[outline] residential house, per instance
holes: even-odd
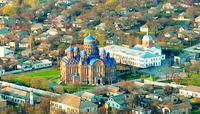
[[[51,28],[46,32],[49,34],[53,36],[59,34],[59,31],[55,28]]]
[[[123,30],[123,26],[119,23],[115,23],[115,26],[116,30]]]
[[[29,102],[29,97],[30,99],[29,95],[30,94],[26,92],[21,90],[16,89],[9,87],[2,87],[0,90],[0,98],[1,98],[7,101],[15,103],[24,105],[26,102]]]
[[[107,89],[107,94],[106,92],[107,96],[115,96],[121,94],[119,91],[121,89],[118,87],[112,86],[108,86]]]
[[[129,13],[130,12],[126,9],[128,8],[121,8],[120,13],[120,15],[125,15]]]
[[[184,25],[179,28],[179,32],[181,32],[189,30],[188,26]]]
[[[179,64],[185,64],[183,63],[188,62],[195,59],[196,58],[196,54],[195,53],[183,52],[185,53],[181,53],[177,56],[174,56],[174,63]]]
[[[89,101],[94,102],[92,103],[97,103],[99,100],[99,96],[92,93],[86,92],[84,92],[82,96],[81,97],[81,98],[86,100]]]
[[[3,99],[0,98],[0,111],[6,108],[7,106],[7,101]]]
[[[36,61],[32,63],[32,68],[35,69],[39,69],[49,67],[53,66],[52,65],[52,61],[47,60],[49,59],[43,59],[45,60]]]
[[[23,39],[19,41],[19,48],[27,48],[29,44],[29,39],[27,38],[23,38]]]
[[[0,57],[4,57],[10,54],[12,54],[13,56],[14,53],[15,52],[4,47],[0,47]]]
[[[35,37],[35,40],[39,41],[47,39],[52,36],[52,35],[46,32],[43,33]]]
[[[174,5],[173,7],[171,3],[166,3],[163,5],[163,9],[174,9]]]
[[[46,13],[47,15],[47,13],[44,8],[39,8],[39,9],[35,11],[35,14],[38,16],[44,16]]]
[[[200,16],[199,16],[195,18],[195,21],[194,26],[198,28],[200,28]]]
[[[123,95],[111,96],[110,96],[106,102],[106,104],[109,106],[107,107],[114,108],[121,110],[124,110],[122,109],[127,108],[126,95],[122,94]]]
[[[74,22],[73,22],[72,26],[77,28],[81,28],[82,27],[83,21],[81,19],[78,19]]]
[[[143,107],[139,106],[136,107],[132,109],[133,114],[151,114],[151,110],[148,108]]]
[[[183,21],[186,20],[190,20],[188,18],[188,14],[185,13],[185,12],[181,12],[183,13],[180,13],[177,20]]]
[[[66,43],[65,42],[69,44],[71,44],[73,39],[73,36],[71,35],[65,35],[60,38],[60,42]]]
[[[16,21],[16,19],[8,16],[0,16],[0,20],[3,20],[6,26],[7,25],[11,23],[15,23]]]
[[[54,101],[50,101],[50,114],[54,114],[56,110],[61,110],[67,113],[72,113],[76,114],[83,113],[89,113],[96,114],[97,112],[98,106],[95,104],[91,102],[86,100],[82,100],[81,97],[73,95],[74,94],[65,94],[61,96],[56,100]]]
[[[133,20],[134,19],[138,19],[143,17],[142,16],[141,12],[134,12],[132,15]]]
[[[52,23],[56,25],[62,23],[66,21],[66,17],[63,15],[59,15],[53,19],[52,22]]]
[[[200,23],[200,16],[199,16],[195,18],[195,22],[198,23]]]
[[[175,102],[168,103],[168,104],[163,106],[162,110],[163,114],[190,114],[190,111],[192,108],[191,104],[187,101],[181,101],[181,103],[173,103]]]
[[[5,22],[2,20],[0,20],[0,29],[5,27]]]
[[[38,30],[44,31],[42,30],[44,29],[42,24],[40,23],[35,23],[31,25],[31,31],[34,31],[32,32],[37,33]]]
[[[148,24],[144,24],[144,25],[140,27],[140,32],[148,32],[149,31],[149,27],[146,25]]]
[[[163,35],[168,38],[173,36],[175,34],[172,32],[168,32]]]
[[[173,12],[171,10],[167,10],[166,9],[165,14],[171,14]]]
[[[4,38],[6,35],[10,33],[10,29],[6,27],[2,28],[0,30],[0,39]]]
[[[10,48],[16,49],[19,48],[19,43],[16,41],[12,40],[9,42]]]
[[[150,14],[155,15],[159,13],[159,11],[155,8],[157,7],[152,7],[148,10],[148,14]]]
[[[107,31],[108,27],[107,29],[106,23],[101,23],[95,27],[96,30],[105,31]]]
[[[0,68],[0,77],[4,75],[5,73],[5,69]]]
[[[175,37],[171,38],[170,40],[168,40],[167,44],[170,45],[177,45],[183,42],[179,39]]]
[[[200,87],[196,86],[193,86],[192,85],[182,88],[179,89],[179,94],[182,95],[186,96],[187,97],[196,97],[200,98]]]
[[[30,35],[29,31],[26,30],[22,30],[24,31],[19,32],[19,37],[22,38],[29,37]]]
[[[0,7],[2,7],[10,2],[8,1],[10,0],[0,0]]]

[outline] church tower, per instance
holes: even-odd
[[[98,57],[97,52],[99,50],[96,50],[96,38],[95,38],[89,34],[84,40],[84,49],[87,53],[87,57]]]
[[[106,51],[107,50],[103,49],[101,51],[100,57],[101,55],[101,59],[105,59],[106,57]]]
[[[74,49],[70,46],[71,47],[67,48],[67,57],[69,58],[73,58],[74,56]]]
[[[147,32],[148,33],[144,36],[143,37],[142,42],[142,46],[145,48],[151,47],[153,43],[153,40],[151,36],[147,34],[149,33]]]

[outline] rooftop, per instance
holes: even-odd
[[[196,92],[200,93],[200,87],[196,86],[193,86],[192,85],[185,87],[180,89],[183,90],[184,90]]]

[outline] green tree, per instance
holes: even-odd
[[[41,0],[24,0],[24,3],[31,6],[33,8],[34,8],[39,5],[40,1]]]
[[[17,7],[12,5],[5,5],[4,7],[3,5],[2,11],[4,15],[10,15],[8,16],[15,15],[17,11]]]
[[[94,36],[96,38],[99,45],[102,46],[104,45],[105,38],[105,34],[101,31],[97,30],[96,31],[92,30],[87,30],[84,35],[84,37],[88,36],[90,34]]]

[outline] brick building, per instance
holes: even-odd
[[[92,37],[94,36],[88,35],[84,40],[84,50],[82,51],[80,51],[78,47],[73,47],[75,48],[70,47],[66,50],[67,56],[63,57],[61,61],[61,68],[60,66],[61,72],[61,81],[65,82],[66,83],[93,84],[103,84],[109,81],[115,81],[116,79],[116,63],[114,58],[111,58],[109,53],[105,53],[107,52],[103,49],[99,55],[99,49],[97,45],[96,38]]]

